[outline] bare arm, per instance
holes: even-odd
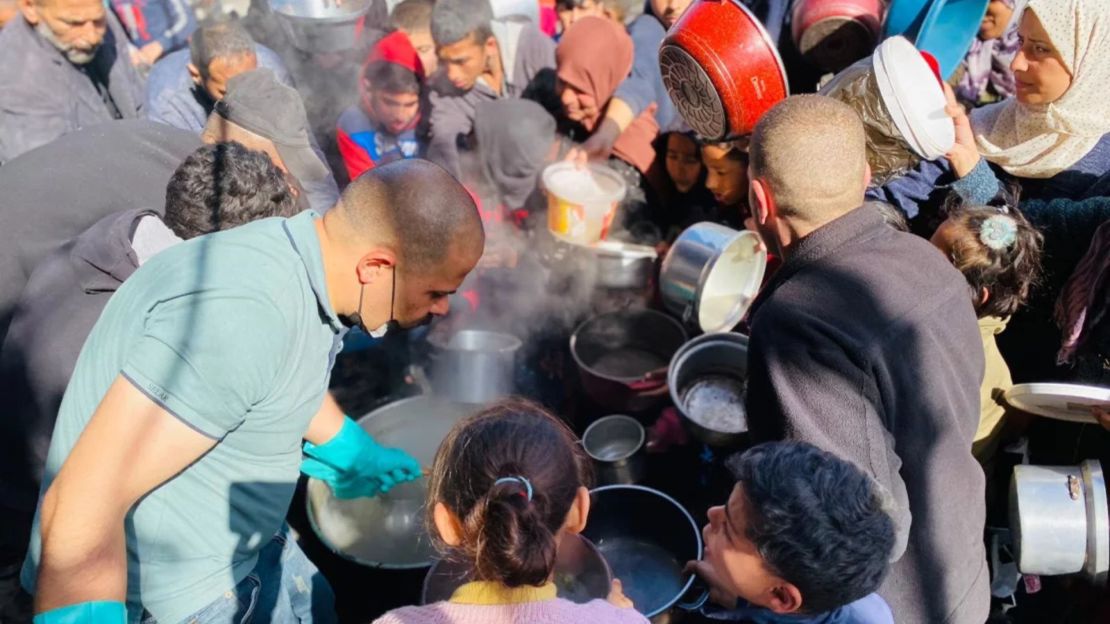
[[[319,446],[327,443],[338,433],[344,424],[345,414],[335,400],[331,393],[326,392],[322,406],[310,422],[304,436],[307,441]]]
[[[201,434],[158,405],[120,375],[109,389],[43,498],[41,514],[42,553],[37,586],[36,613],[82,602],[97,600],[124,601],[126,593],[126,550],[124,519],[131,508],[141,497],[176,475],[215,446],[217,440]]]

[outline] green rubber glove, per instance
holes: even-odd
[[[67,606],[51,610],[34,616],[32,624],[126,624],[127,620],[126,606],[122,603],[114,601],[92,601]]]
[[[388,491],[398,484],[418,479],[422,474],[420,463],[401,449],[382,447],[350,417],[346,417],[343,425],[338,434],[325,444],[318,446],[306,441],[304,445],[304,453],[308,456],[302,462],[301,473],[319,479],[329,484],[335,496],[342,499],[374,496]]]

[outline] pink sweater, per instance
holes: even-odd
[[[620,608],[602,600],[594,600],[586,604],[578,604],[562,599],[512,604],[462,604],[451,602],[440,602],[418,607],[406,607],[394,610],[375,620],[374,624],[647,624],[648,620],[636,610]]]

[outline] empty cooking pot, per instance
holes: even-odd
[[[1104,585],[1110,562],[1110,530],[1105,481],[1101,465],[1097,460],[1088,460],[1077,466],[1015,465],[1010,493],[1010,525],[1016,549],[1015,556],[1020,571],[1027,574],[1056,575],[1082,572],[1098,586]]]
[[[871,53],[880,36],[883,7],[881,0],[795,0],[793,7],[791,22],[793,40],[798,49],[806,58],[825,71],[837,72]]]
[[[591,507],[587,525],[583,534],[595,544],[608,563],[614,577],[622,582],[624,592],[632,601],[637,610],[649,618],[659,617],[675,607],[696,609],[704,602],[704,598],[690,604],[678,604],[696,583],[694,576],[683,571],[688,561],[701,559],[703,548],[700,529],[690,514],[674,499],[658,490],[634,485],[611,485],[591,490]]]
[[[767,253],[762,249],[758,234],[745,230],[739,231],[711,222],[702,222],[689,227],[675,240],[662,264],[660,279],[660,289],[664,305],[685,322],[695,324],[705,333],[729,331],[740,322],[759,290],[766,266]]]
[[[566,535],[559,544],[554,572],[554,580],[558,597],[582,604],[597,599],[606,599],[610,590],[612,576],[609,566],[594,544],[581,535]],[[422,605],[450,599],[455,590],[462,585],[473,580],[471,566],[449,557],[435,561],[425,578],[421,598]]]
[[[600,418],[589,426],[582,435],[582,444],[585,452],[592,458],[598,483],[605,485],[618,484],[634,484],[642,480],[645,468],[644,446],[646,437],[644,427],[636,419],[623,415],[611,415]]]
[[[497,332],[478,330],[462,330],[451,334],[449,338],[442,334],[429,335],[429,343],[434,346],[431,383],[434,393],[447,399],[463,403],[484,404],[512,394],[516,354],[523,343],[514,336]]]
[[[612,312],[592,317],[580,325],[570,337],[570,350],[576,364],[585,392],[598,405],[615,412],[640,412],[655,406],[666,397],[659,391],[666,382],[665,372],[672,356],[687,339],[686,332],[679,323],[665,314],[651,310],[641,309]]]
[[[785,70],[774,43],[758,19],[738,0],[695,0],[670,29],[660,48],[659,59],[663,81],[681,116],[694,131],[709,140],[718,141],[750,134],[763,114],[790,94]]]
[[[335,498],[325,482],[310,478],[306,490],[306,505],[311,526],[324,545],[341,557],[369,567],[393,569],[411,569],[429,566],[436,555],[424,521],[426,478],[397,486],[383,496],[345,500]],[[380,444],[405,450],[425,466],[430,465],[440,444],[455,423],[469,413],[473,407],[424,396],[418,396],[394,402],[371,412],[358,420],[358,424]]]
[[[748,338],[738,333],[705,334],[688,342],[674,355],[668,373],[668,384],[671,398],[683,417],[686,427],[694,437],[711,446],[724,447],[739,447],[747,442],[748,423],[744,400],[746,395]]]
[[[372,0],[270,0],[270,7],[279,18],[292,44],[297,48],[305,52],[326,54],[354,49],[357,41],[357,21],[366,14]]]

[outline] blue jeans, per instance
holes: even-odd
[[[260,552],[258,562],[250,574],[236,586],[221,597],[184,620],[185,624],[224,624],[271,623],[334,624],[338,622],[334,605],[334,593],[328,583],[287,532],[281,531]],[[153,617],[143,619],[143,624],[157,624]]]

